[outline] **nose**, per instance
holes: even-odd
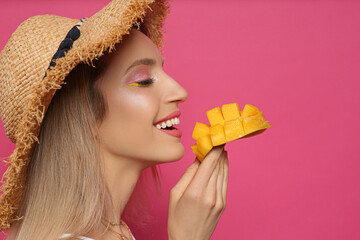
[[[165,101],[169,103],[172,102],[180,103],[185,101],[188,97],[188,94],[186,90],[175,80],[168,75],[166,73],[165,76],[167,84],[163,84],[165,85]]]

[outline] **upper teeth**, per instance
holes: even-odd
[[[168,120],[161,122],[155,126],[159,129],[169,127],[170,127],[176,124],[179,124],[180,122],[179,118],[175,117],[176,118],[172,118]]]

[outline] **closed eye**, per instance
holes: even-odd
[[[153,79],[151,78],[143,81],[137,82],[136,82],[125,85],[125,86],[132,85],[139,86],[143,87],[151,85],[153,83]]]

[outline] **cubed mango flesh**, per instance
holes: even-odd
[[[259,112],[259,109],[256,107],[252,105],[248,104],[247,103],[244,107],[244,109],[243,109],[241,117],[247,117],[255,115]]]
[[[245,130],[245,134],[249,134],[254,132],[260,130],[267,128],[268,128],[271,126],[267,123],[269,122],[264,122],[264,121],[258,118],[250,117],[246,118],[244,118],[243,123],[244,128]]]
[[[210,126],[207,124],[199,122],[196,122],[192,135],[193,139],[198,140],[200,137],[211,134],[210,133]]]
[[[263,113],[264,112],[260,111],[259,112],[252,116],[246,118],[253,118],[258,119],[264,121],[265,121],[263,115]]]
[[[240,138],[245,135],[245,133],[242,122],[242,118],[239,118],[237,119],[225,122],[224,127],[226,142],[229,142],[234,140]]]
[[[212,127],[213,125],[219,124],[224,125],[224,123],[225,121],[222,113],[220,107],[216,107],[212,109],[207,111],[207,116],[209,121]]]
[[[210,127],[210,134],[213,146],[217,146],[226,143],[226,139],[224,130],[224,126],[219,124],[217,124],[215,125]]]
[[[204,156],[208,155],[207,154],[213,147],[210,135],[206,135],[202,137],[201,137],[197,140],[197,144],[199,152]]]
[[[191,147],[194,153],[201,162],[213,147],[241,138],[251,133],[271,127],[268,122],[264,120],[263,112],[253,105],[247,104],[244,106],[243,111],[239,111],[238,103],[223,104],[221,109],[217,107],[207,111],[207,115],[210,125],[197,122],[192,135],[195,140],[197,140],[196,144],[192,145]]]
[[[200,152],[198,149],[197,143],[193,144],[191,147],[193,152],[200,161],[201,161],[205,158],[204,157]]]
[[[235,120],[236,119],[241,117],[240,112],[238,105],[238,103],[232,103],[228,104],[223,104],[221,110],[225,121]]]

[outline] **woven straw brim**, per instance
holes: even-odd
[[[162,47],[162,29],[169,7],[166,0],[157,1],[151,0],[114,0],[101,10],[83,22],[79,28],[81,34],[64,57],[58,58],[55,66],[48,69],[51,59],[69,30],[80,20],[51,15],[44,15],[34,16],[21,23],[9,40],[0,54],[0,113],[8,137],[17,146],[7,161],[9,165],[1,180],[2,186],[0,200],[0,231],[8,229],[14,221],[23,218],[17,214],[26,180],[26,172],[35,144],[38,140],[38,136],[45,113],[56,91],[60,89],[66,77],[79,63],[84,62],[90,65],[107,51],[113,51],[115,44],[121,42],[124,36],[130,33],[131,27],[135,24],[141,27],[158,47]]]

